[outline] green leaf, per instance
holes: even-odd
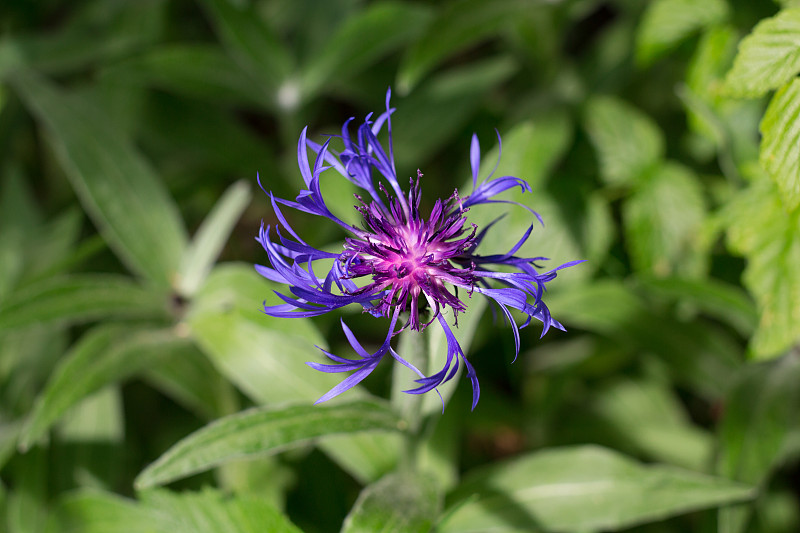
[[[748,347],[754,357],[761,358],[773,357],[779,355],[796,343],[800,336],[800,209],[787,213],[774,183],[764,176],[732,200],[727,207],[725,216],[728,221],[728,243],[733,252],[744,256],[748,260],[743,279],[746,286],[756,299],[760,316],[759,326]]]
[[[800,8],[791,8],[780,11],[776,16],[763,20],[757,24],[751,33],[742,40],[732,68],[727,75],[725,81],[726,92],[734,96],[743,97],[758,97],[770,90],[779,88],[794,77],[800,72]]]
[[[197,295],[187,318],[191,335],[221,373],[256,402],[269,405],[288,402],[313,402],[341,381],[342,376],[324,373],[312,369],[304,363],[323,358],[317,347],[325,347],[324,340],[308,318],[277,318],[266,316],[260,311],[264,298],[274,297],[272,290],[284,289],[258,275],[252,266],[226,265],[215,268]],[[390,435],[367,434],[332,437],[319,446],[356,478],[366,482],[376,479],[394,465],[399,448],[399,440]],[[347,393],[351,399],[365,394],[362,388],[357,387]]]
[[[664,154],[664,139],[662,133],[650,117],[626,103],[612,97],[598,96],[591,99],[586,107],[584,118],[585,127],[598,154],[601,178],[609,185],[632,185],[642,181],[660,161]]]
[[[719,452],[716,471],[719,475],[765,487],[771,472],[787,458],[800,451],[800,390],[796,385],[800,379],[800,354],[793,352],[775,360],[747,367],[726,402],[724,414],[719,426]],[[745,531],[748,515],[745,509],[733,508],[721,511],[720,522],[726,525],[724,531],[731,533]]]
[[[440,148],[451,140],[477,110],[489,91],[506,80],[517,70],[518,66],[512,59],[502,56],[468,64],[439,73],[408,96],[403,99],[400,110],[392,116],[394,151],[398,168],[416,169]],[[464,144],[465,163],[468,159],[469,146]]]
[[[222,250],[232,231],[234,226],[251,200],[250,185],[244,181],[239,181],[228,188],[198,229],[182,261],[176,287],[185,297],[194,295],[209,273]]]
[[[389,1],[367,5],[363,11],[348,18],[330,39],[321,52],[313,57],[309,65],[304,69],[302,84],[304,95],[310,97],[334,80],[346,78],[355,75],[388,53],[405,45],[420,34],[427,25],[433,15],[427,6]]]
[[[513,21],[523,17],[531,8],[530,3],[518,0],[497,0],[490,2],[479,0],[459,0],[450,3],[441,10],[438,17],[428,25],[423,36],[409,48],[399,69],[396,86],[401,95],[407,93],[418,84],[423,77],[436,67],[439,63],[458,52],[467,49],[492,36],[498,34]]]
[[[716,318],[720,319],[732,325],[745,337],[749,337],[755,329],[758,321],[758,316],[753,302],[746,292],[737,285],[733,285],[713,279],[705,279],[701,280],[675,277],[664,278],[646,277],[638,280],[648,292],[672,299],[682,305],[689,305]]]
[[[24,327],[36,324],[55,322],[63,324],[72,324],[104,318],[157,317],[166,317],[166,306],[167,298],[163,291],[145,288],[123,276],[100,274],[77,274],[68,276],[52,277],[26,286],[12,293],[0,306],[0,331],[7,329]]]
[[[657,460],[698,471],[706,471],[712,456],[712,439],[710,434],[692,424],[677,397],[667,388],[655,382],[626,380],[617,382],[601,391],[592,406],[626,445]]]
[[[782,200],[788,211],[800,207],[800,158],[797,147],[800,146],[800,79],[796,79],[789,84],[781,88],[772,99],[764,115],[760,128],[762,139],[760,150],[760,164],[778,185]],[[800,22],[798,28],[798,38],[800,38]]]
[[[267,88],[274,95],[278,88],[286,79],[292,69],[292,59],[287,50],[261,16],[254,4],[237,2],[229,0],[198,0],[205,9],[210,22],[214,27],[222,42],[232,56]]]
[[[623,206],[623,215],[627,239],[633,265],[637,271],[666,276],[679,273],[689,276],[701,274],[704,269],[704,258],[702,254],[701,227],[705,219],[705,208],[703,194],[696,177],[687,167],[672,162],[668,162],[655,170],[647,180],[638,184]]]
[[[137,477],[135,484],[140,489],[170,482],[217,466],[231,460],[265,454],[273,454],[327,435],[379,430],[390,431],[399,429],[400,419],[386,405],[372,401],[358,401],[350,403],[323,407],[308,405],[254,408],[221,418],[193,433],[176,444]]]
[[[699,2],[692,0],[656,0],[648,5],[638,31],[635,51],[637,60],[641,64],[648,64],[664,53],[672,49],[684,39],[696,31],[720,22],[724,21],[728,14],[728,7],[725,0],[706,0]]]
[[[186,245],[186,235],[177,207],[147,162],[128,140],[119,134],[108,120],[86,101],[64,94],[44,80],[30,73],[20,73],[11,80],[14,88],[32,112],[47,128],[49,141],[83,205],[110,246],[133,271],[161,285],[168,285],[177,270]]]
[[[197,44],[176,44],[152,49],[145,54],[115,63],[100,71],[101,79],[118,83],[145,84],[216,103],[243,104],[253,107],[264,107],[265,94],[257,81],[234,62],[217,45]]]
[[[164,356],[172,350],[181,348],[187,341],[176,337],[173,330],[131,330],[130,326],[111,324],[96,327],[84,335],[59,362],[52,374],[46,387],[39,397],[20,438],[20,447],[26,449],[40,439],[53,423],[59,419],[68,409],[90,394],[111,383],[119,381],[148,367],[154,360]]]
[[[58,509],[60,524],[66,525],[64,531],[78,531],[85,533],[258,533],[266,531],[277,533],[302,533],[272,504],[252,495],[237,495],[232,498],[210,489],[197,493],[185,492],[177,494],[166,491],[151,491],[145,494],[141,503],[104,492],[84,491],[70,496],[62,501]]]
[[[233,387],[217,370],[203,353],[195,345],[187,345],[185,350],[178,351],[174,356],[163,358],[151,365],[142,375],[143,379],[203,419],[212,419],[237,410],[238,395]]]
[[[356,502],[344,522],[341,533],[378,533],[382,532],[425,533],[430,531],[438,516],[440,504],[440,495],[434,480],[426,476],[400,472],[390,474],[373,484],[363,489]]]
[[[753,488],[733,482],[661,465],[645,466],[615,452],[593,445],[542,451],[487,469],[481,473],[469,476],[448,500],[452,512],[440,527],[441,532],[513,531],[542,529],[546,531],[558,532],[615,530],[658,520],[696,510],[728,504],[753,497]]]

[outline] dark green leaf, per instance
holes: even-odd
[[[358,401],[352,403],[321,407],[306,404],[286,407],[259,407],[221,418],[181,440],[140,474],[137,478],[136,485],[140,489],[166,483],[219,465],[230,460],[262,454],[273,454],[327,435],[379,430],[388,431],[399,429],[400,420],[387,406],[376,402]]]
[[[614,430],[626,444],[654,459],[698,471],[706,471],[712,457],[712,439],[710,434],[692,424],[678,398],[666,387],[657,383],[643,380],[639,381],[622,380],[601,391],[593,404],[593,408]]]
[[[34,324],[53,322],[72,324],[104,318],[140,317],[157,318],[166,316],[167,297],[163,291],[145,288],[123,276],[96,274],[82,274],[47,278],[42,281],[28,285],[11,294],[0,306],[0,330],[24,327]]]
[[[647,291],[671,299],[683,305],[687,304],[732,325],[745,337],[750,336],[757,325],[758,317],[753,300],[740,287],[712,279],[699,280],[693,279],[672,277],[668,278],[660,278],[647,277],[639,280]]]
[[[705,208],[703,194],[696,177],[688,168],[675,163],[668,162],[656,169],[646,181],[638,184],[623,206],[625,228],[632,261],[637,271],[663,276],[678,274],[689,276],[701,274],[704,270],[703,244],[700,240],[702,234],[700,230],[705,218]]]
[[[800,206],[800,158],[797,147],[800,146],[800,80],[796,79],[789,84],[781,88],[774,96],[767,109],[760,126],[762,137],[760,152],[760,162],[762,166],[777,184],[781,195],[781,199],[787,210],[793,210]],[[800,19],[798,29],[798,38],[800,38]],[[800,55],[800,47],[797,54]]]
[[[753,497],[753,489],[745,485],[660,465],[645,466],[609,450],[592,446],[545,450],[501,465],[489,467],[482,473],[469,476],[447,501],[456,507],[440,527],[441,532],[499,531],[542,530],[550,532],[595,531],[615,530],[662,519],[695,510],[729,504]]]
[[[724,414],[719,427],[719,453],[716,472],[733,479],[764,486],[773,470],[784,460],[800,451],[800,389],[796,386],[800,378],[800,353],[791,352],[782,358],[748,367],[727,400]],[[721,511],[720,522],[725,525],[722,530],[731,533],[745,531],[749,514],[746,509],[734,508]]]
[[[760,21],[750,34],[742,40],[732,68],[725,79],[725,90],[734,96],[747,97],[758,97],[772,89],[776,89],[795,77],[800,71],[800,8],[791,8],[780,11],[776,16]]]
[[[176,273],[186,245],[185,231],[176,206],[147,162],[131,144],[115,130],[111,122],[87,102],[64,94],[44,80],[29,73],[20,73],[13,78],[13,86],[32,112],[47,128],[49,141],[81,201],[110,246],[131,269],[157,283],[167,285]]]
[[[457,0],[444,7],[437,18],[427,26],[425,33],[415,44],[408,49],[398,74],[396,85],[400,93],[407,93],[418,84],[423,77],[445,59],[461,50],[473,46],[489,37],[499,33],[512,21],[525,16],[526,11],[536,8],[528,2],[516,0],[497,0],[490,2],[479,0]]]
[[[332,37],[321,53],[314,56],[311,62],[304,70],[302,86],[305,97],[311,97],[332,80],[346,78],[358,73],[383,56],[405,44],[419,35],[433,15],[427,6],[390,1],[369,5],[361,12],[347,19]]]
[[[723,21],[728,16],[728,6],[725,0],[704,0],[700,2],[693,0],[656,0],[648,5],[639,28],[637,37],[636,56],[638,61],[643,64],[648,64],[663,53],[672,49],[685,38],[697,30]]]
[[[393,138],[398,168],[416,169],[466,123],[489,91],[510,77],[518,67],[514,61],[506,57],[498,57],[462,66],[438,74],[402,101],[402,109],[392,116]],[[464,146],[465,162],[468,161],[469,146]]]
[[[268,96],[256,80],[236,64],[217,46],[201,44],[180,44],[152,49],[145,54],[113,64],[101,72],[102,79],[120,83],[145,84],[209,101],[220,103],[245,104],[249,106],[263,107]]]
[[[38,441],[54,422],[60,418],[67,410],[82,399],[106,385],[123,379],[148,367],[152,361],[165,356],[172,350],[181,348],[188,341],[176,337],[174,330],[131,330],[131,326],[115,325],[99,326],[85,334],[59,362],[45,389],[40,395],[20,438],[20,447],[27,448]]]
[[[585,126],[598,154],[601,176],[609,185],[632,185],[643,180],[661,160],[665,151],[663,135],[655,123],[648,116],[624,102],[613,97],[597,96],[588,102],[585,113]]]
[[[287,50],[264,20],[253,4],[223,0],[199,0],[208,13],[209,20],[214,26],[223,44],[237,61],[263,84],[274,95],[290,73],[292,66],[292,59]]]
[[[363,489],[358,499],[345,520],[341,533],[388,533],[392,532],[415,533],[426,533],[430,531],[438,516],[440,504],[440,497],[435,480],[427,476],[407,473],[392,473],[373,484]]]

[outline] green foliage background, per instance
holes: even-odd
[[[4,0],[0,10],[0,530],[11,533],[308,531],[793,532],[800,529],[800,72],[800,3],[790,0],[492,0],[424,1],[300,0]],[[277,196],[294,197],[301,183],[294,152],[299,132],[335,133],[346,118],[380,110],[387,86],[393,91],[395,155],[401,175],[423,169],[426,199],[469,191],[468,139],[476,131],[483,142],[487,175],[497,157],[494,128],[504,137],[499,172],[527,178],[535,194],[508,198],[527,203],[543,216],[524,252],[560,261],[588,259],[552,282],[547,302],[569,333],[524,330],[522,353],[514,365],[512,333],[474,298],[458,334],[483,383],[481,404],[469,413],[469,387],[463,378],[442,389],[446,413],[432,394],[419,406],[397,391],[413,378],[385,364],[358,388],[322,408],[310,405],[339,379],[310,369],[303,363],[321,358],[314,344],[344,355],[350,351],[336,318],[277,320],[259,312],[275,287],[255,273],[251,264],[267,260],[254,239],[261,220],[275,223],[267,200],[254,186],[256,173]],[[497,224],[493,246],[505,251],[532,222],[525,210],[513,210]],[[445,339],[431,331],[419,338],[403,338],[399,350],[441,357]],[[387,322],[344,311],[360,339],[379,344]],[[295,227],[317,245],[337,243],[337,229],[299,218]],[[343,217],[352,215],[352,190],[333,179],[322,188]],[[485,224],[499,213],[475,208],[470,219]]]

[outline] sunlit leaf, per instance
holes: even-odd
[[[168,284],[177,270],[186,244],[185,230],[176,206],[148,163],[126,138],[120,135],[109,121],[87,102],[66,94],[37,76],[20,73],[13,78],[13,85],[35,116],[46,126],[50,143],[85,208],[110,246],[132,270],[162,285]]]
[[[750,344],[750,349],[756,358],[773,357],[779,355],[793,345],[800,336],[800,209],[787,213],[774,183],[764,177],[734,198],[727,207],[726,216],[728,223],[728,242],[733,251],[744,256],[748,261],[744,276],[744,283],[754,296],[758,305],[760,316],[759,326]]]
[[[229,498],[214,490],[207,489],[199,493],[184,492],[179,494],[166,491],[151,491],[143,495],[143,502],[137,502],[104,492],[94,491],[84,491],[73,495],[63,501],[58,509],[62,524],[67,524],[70,531],[85,533],[258,533],[266,531],[278,533],[301,533],[273,504],[251,495],[239,495]]]
[[[798,147],[800,143],[800,80],[796,79],[776,93],[769,105],[760,126],[762,137],[760,152],[760,163],[778,185],[782,200],[788,211],[795,209],[800,205],[800,158]],[[798,38],[800,38],[800,23],[798,29]],[[800,46],[797,53],[800,57]]]
[[[233,459],[263,454],[273,454],[327,435],[379,430],[390,431],[399,429],[400,420],[387,406],[376,402],[358,401],[353,403],[322,407],[306,404],[302,405],[255,408],[221,418],[188,436],[176,444],[137,477],[136,484],[139,489],[162,484],[217,466]]]
[[[364,488],[344,522],[341,533],[387,533],[399,531],[411,533],[426,533],[430,531],[438,515],[440,504],[440,498],[435,481],[427,476],[408,473],[392,473],[373,484]]]
[[[454,510],[439,528],[443,532],[544,530],[550,532],[607,531],[659,520],[691,511],[728,504],[752,498],[753,488],[735,482],[659,465],[644,466],[611,450],[590,446],[541,451],[500,465],[492,466],[467,478],[448,499]]]
[[[738,52],[732,68],[726,77],[725,84],[726,91],[735,96],[746,97],[756,97],[781,86],[790,80],[800,72],[800,8],[790,8],[780,11],[776,16],[760,21],[750,34],[741,41]]]

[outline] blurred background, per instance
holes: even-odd
[[[642,513],[626,520],[552,526],[551,531],[799,531],[800,365],[800,214],[781,177],[797,167],[796,137],[772,135],[770,127],[797,128],[785,101],[799,89],[772,87],[736,89],[736,80],[725,82],[741,40],[763,19],[800,20],[790,1],[712,0],[460,0],[456,1],[270,0],[2,0],[0,18],[0,532],[162,531],[152,512],[191,512],[227,502],[269,502],[256,531],[296,531],[278,524],[287,517],[304,532],[338,531],[361,490],[396,465],[397,441],[326,440],[256,461],[235,462],[171,483],[169,490],[135,490],[134,478],[176,442],[212,421],[255,405],[311,404],[337,381],[303,364],[323,359],[314,344],[351,356],[336,313],[311,320],[275,320],[260,314],[261,302],[277,303],[273,285],[253,272],[267,257],[254,238],[261,224],[276,221],[256,178],[279,197],[293,198],[303,185],[296,163],[296,142],[303,126],[317,142],[348,119],[383,111],[386,88],[392,88],[394,151],[400,177],[423,170],[424,211],[459,187],[462,197],[470,192],[469,141],[474,131],[481,139],[484,178],[498,158],[496,128],[503,140],[499,175],[516,175],[531,183],[533,194],[506,193],[543,215],[521,254],[551,258],[546,267],[586,258],[550,283],[545,301],[568,332],[525,329],[516,363],[511,329],[473,299],[458,334],[482,382],[481,402],[471,414],[468,379],[455,380],[452,400],[427,435],[428,464],[452,513],[464,472],[558,446],[599,445],[636,460],[714,475],[755,487],[743,504],[717,510],[724,501],[703,496],[651,516]],[[534,222],[524,209],[509,207],[490,244],[501,254]],[[356,221],[352,187],[331,173],[322,186],[330,207],[345,220]],[[388,322],[347,309],[343,316],[366,346],[381,344]],[[295,229],[317,246],[340,246],[339,228],[292,214]],[[390,396],[392,369],[385,362],[353,396]],[[778,178],[765,159],[759,128],[775,153],[792,153]],[[469,220],[484,224],[507,210],[505,205],[472,212]],[[251,531],[195,524],[186,531]],[[459,531],[436,517],[442,531]]]

